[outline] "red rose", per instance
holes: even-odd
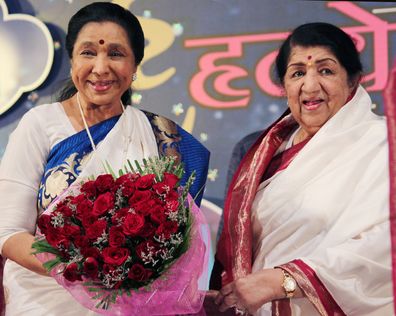
[[[162,182],[158,182],[160,183],[155,183],[153,186],[153,188],[156,194],[161,195],[159,196],[163,196],[165,195],[169,192],[171,188],[169,186]]]
[[[166,207],[169,211],[174,212],[176,212],[178,209],[179,205],[179,201],[177,200],[170,200],[172,201],[167,201],[166,203]]]
[[[93,208],[93,202],[87,199],[86,199],[77,204],[76,211],[76,217],[80,219],[80,220],[87,214],[91,213]]]
[[[135,184],[131,182],[125,182],[121,187],[121,191],[123,196],[130,197],[135,191]]]
[[[65,236],[76,236],[80,235],[81,230],[79,226],[73,225],[64,225],[64,226],[62,231]]]
[[[135,185],[134,181],[138,178],[135,174],[129,174],[129,173],[122,176],[116,180],[115,184],[117,188],[121,189],[122,195],[128,197],[132,195],[135,190]]]
[[[163,208],[159,206],[157,206],[150,211],[150,217],[152,221],[158,224],[160,224],[166,221],[168,216],[167,215],[165,212],[166,210]]]
[[[179,197],[179,195],[177,191],[178,190],[172,190],[167,194],[166,199],[167,202],[173,201],[177,201]]]
[[[98,191],[99,192],[104,193],[102,192],[110,191],[114,185],[115,184],[113,176],[109,174],[105,174],[103,175],[99,175],[95,181],[95,185]]]
[[[88,228],[89,227],[98,220],[98,216],[95,215],[91,213],[88,213],[84,214],[81,220],[84,228]]]
[[[129,208],[121,208],[123,209],[116,210],[115,214],[112,216],[111,220],[112,224],[117,225],[124,222],[125,218],[128,214],[129,210]]]
[[[122,227],[124,234],[130,236],[134,236],[138,235],[141,230],[144,226],[145,220],[143,216],[139,214],[134,214],[132,213],[127,215],[125,219],[124,224]]]
[[[137,189],[144,190],[152,187],[153,183],[154,185],[155,175],[153,174],[150,174],[142,176],[136,180],[135,185]]]
[[[119,186],[125,183],[126,182],[135,182],[138,178],[139,180],[140,176],[139,174],[138,174],[129,173],[125,174],[116,179],[116,185]]]
[[[128,259],[129,255],[129,250],[126,248],[112,247],[108,247],[103,249],[102,254],[104,262],[111,265],[115,265],[118,266],[122,264]]]
[[[159,227],[157,228],[156,233],[159,236],[164,236],[164,238],[169,239],[171,234],[173,234],[177,232],[178,228],[178,226],[176,222],[170,221],[166,221],[168,222],[161,223]]]
[[[91,257],[96,259],[97,260],[101,260],[102,257],[100,252],[98,248],[94,247],[85,247],[80,250],[82,255],[86,258]]]
[[[180,180],[180,178],[176,176],[177,175],[170,173],[166,173],[165,171],[164,176],[162,182],[169,186],[170,188],[174,189]]]
[[[136,204],[140,202],[146,202],[152,199],[152,192],[148,190],[142,191],[136,190],[133,195],[129,198],[129,205],[133,207]]]
[[[107,222],[104,220],[98,220],[86,229],[86,236],[90,239],[96,239],[104,233],[107,226]]]
[[[164,173],[164,176],[162,181],[157,183],[153,185],[154,190],[160,195],[167,195],[170,191],[174,189],[180,180],[175,174],[169,173]]]
[[[105,193],[100,195],[95,201],[93,207],[92,213],[97,216],[100,216],[114,208],[114,198],[112,193],[108,192]]]
[[[89,241],[88,237],[79,235],[81,236],[76,236],[74,239],[74,245],[79,248],[82,249],[88,247],[89,243]]]
[[[55,228],[51,226],[47,228],[46,236],[45,234],[46,239],[50,245],[56,248],[61,240],[65,239],[65,237],[62,233],[62,227],[56,228]]]
[[[97,189],[95,183],[95,181],[89,181],[85,183],[81,186],[81,187],[80,191],[85,194],[87,198],[95,198],[97,193]]]
[[[153,272],[151,270],[147,269],[142,265],[138,263],[137,263],[133,265],[132,265],[128,273],[128,277],[133,280],[140,282],[146,281],[151,276]]]
[[[92,257],[88,257],[84,262],[83,266],[83,270],[85,274],[89,277],[93,279],[97,278],[98,274],[98,263],[96,259]]]
[[[69,281],[73,282],[77,280],[78,280],[82,281],[81,276],[79,273],[78,267],[77,263],[70,263],[66,268],[63,273],[63,276]]]
[[[144,226],[140,232],[140,234],[139,235],[144,238],[152,238],[155,234],[156,228],[157,227],[153,225],[153,223],[148,220],[146,220]]]
[[[109,245],[112,247],[121,247],[124,243],[126,239],[121,227],[116,227],[114,226],[110,228],[109,233]]]
[[[149,256],[150,257],[155,257],[158,252],[159,248],[159,244],[156,243],[150,240],[142,242],[136,246],[135,251],[137,256],[143,261],[145,261],[145,258]]]
[[[86,200],[86,198],[84,194],[81,194],[77,196],[71,198],[70,203],[70,204],[78,206],[77,205],[80,203],[85,200]]]
[[[71,201],[76,197],[74,196],[67,196],[57,203],[56,207],[61,207],[66,205],[67,206],[70,202]]]
[[[150,199],[150,200],[138,202],[135,204],[133,204],[133,207],[136,211],[137,212],[143,215],[146,215],[152,212],[156,209],[159,208],[163,208],[162,204],[161,203],[158,199]]]
[[[48,228],[51,224],[51,216],[46,214],[42,214],[38,219],[38,223],[37,224],[40,230],[45,235]]]
[[[56,248],[64,254],[66,254],[69,248],[70,244],[70,240],[66,238],[63,238],[59,240],[56,246]]]
[[[56,214],[61,214],[65,217],[71,217],[73,215],[73,211],[72,210],[69,206],[65,205],[63,205],[59,207],[57,206],[54,212]]]
[[[149,200],[147,201],[137,202],[131,206],[136,212],[144,216],[145,214],[146,216],[149,212],[149,205],[148,207]]]

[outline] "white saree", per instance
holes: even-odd
[[[31,188],[39,186],[40,176],[35,177],[31,187],[12,179],[13,174],[9,171],[17,169],[22,178],[45,164],[46,155],[32,156],[32,152],[39,151],[47,154],[53,146],[64,138],[71,136],[75,133],[59,103],[36,107],[32,110],[17,128],[10,140],[6,154],[3,158],[0,175],[0,190],[7,197],[1,207],[0,238],[0,251],[5,240],[14,234],[24,230],[34,235],[37,212],[35,205],[38,193]],[[57,316],[62,315],[79,316],[98,315],[81,305],[62,287],[52,278],[41,276],[22,267],[11,260],[7,260],[5,265],[3,282],[6,294],[6,316]],[[124,164],[127,158],[132,160],[158,156],[158,150],[154,134],[146,115],[142,112],[132,107],[128,106],[113,128],[97,146],[97,152],[87,156],[82,163],[82,170],[77,181],[81,178],[104,173],[102,161],[108,161],[114,170],[119,170]],[[24,138],[30,138],[35,130],[39,130],[41,139],[30,145],[36,148],[22,148],[21,144]],[[25,167],[21,158],[30,159]],[[24,199],[17,198],[28,195],[32,197]],[[35,163],[37,168],[31,169]],[[36,146],[42,146],[38,151]]]
[[[298,154],[287,168],[277,173],[259,186],[252,208],[253,242],[254,263],[252,272],[285,264],[298,258],[312,268],[327,290],[346,315],[393,315],[393,306],[389,220],[389,184],[387,132],[385,119],[376,115],[371,112],[371,99],[363,88],[359,87],[354,97],[333,117],[323,126]],[[320,307],[320,302],[315,306],[306,298],[291,299],[292,315],[327,315]],[[256,315],[271,315],[271,304],[265,304]],[[310,297],[311,300],[319,300],[319,297]]]

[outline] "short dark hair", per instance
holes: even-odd
[[[140,64],[144,56],[144,52],[145,42],[143,30],[136,16],[129,11],[116,4],[108,2],[95,2],[82,8],[72,16],[68,24],[68,28],[66,38],[66,48],[69,58],[72,58],[73,51],[76,40],[82,28],[87,24],[91,22],[95,22],[99,23],[104,22],[112,22],[117,24],[124,29],[128,37],[129,43],[134,55],[136,65]],[[58,100],[63,101],[73,96],[77,91],[72,81],[69,80],[61,92]],[[122,95],[122,100],[124,104],[130,103],[132,91],[130,88]]]
[[[362,66],[358,52],[352,38],[342,30],[336,26],[328,23],[320,22],[302,24],[292,31],[292,32],[280,47],[276,60],[276,72],[279,80],[282,85],[284,84],[284,80],[291,51],[294,46],[310,47],[315,46],[323,46],[328,48],[336,57],[347,72],[349,82],[353,82],[360,77],[362,70]]]

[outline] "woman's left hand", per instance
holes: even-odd
[[[220,290],[215,299],[215,303],[219,305],[219,310],[223,312],[230,308],[235,308],[236,312],[240,314],[246,313],[253,314],[264,304],[273,300],[283,298],[285,297],[285,293],[282,287],[283,275],[282,271],[279,269],[264,269],[251,274],[245,277],[239,279],[226,285]]]

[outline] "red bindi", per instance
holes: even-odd
[[[104,40],[102,39],[100,39],[99,42],[99,44],[103,45],[104,44]]]
[[[309,60],[311,60],[312,56],[310,55],[306,58]]]

